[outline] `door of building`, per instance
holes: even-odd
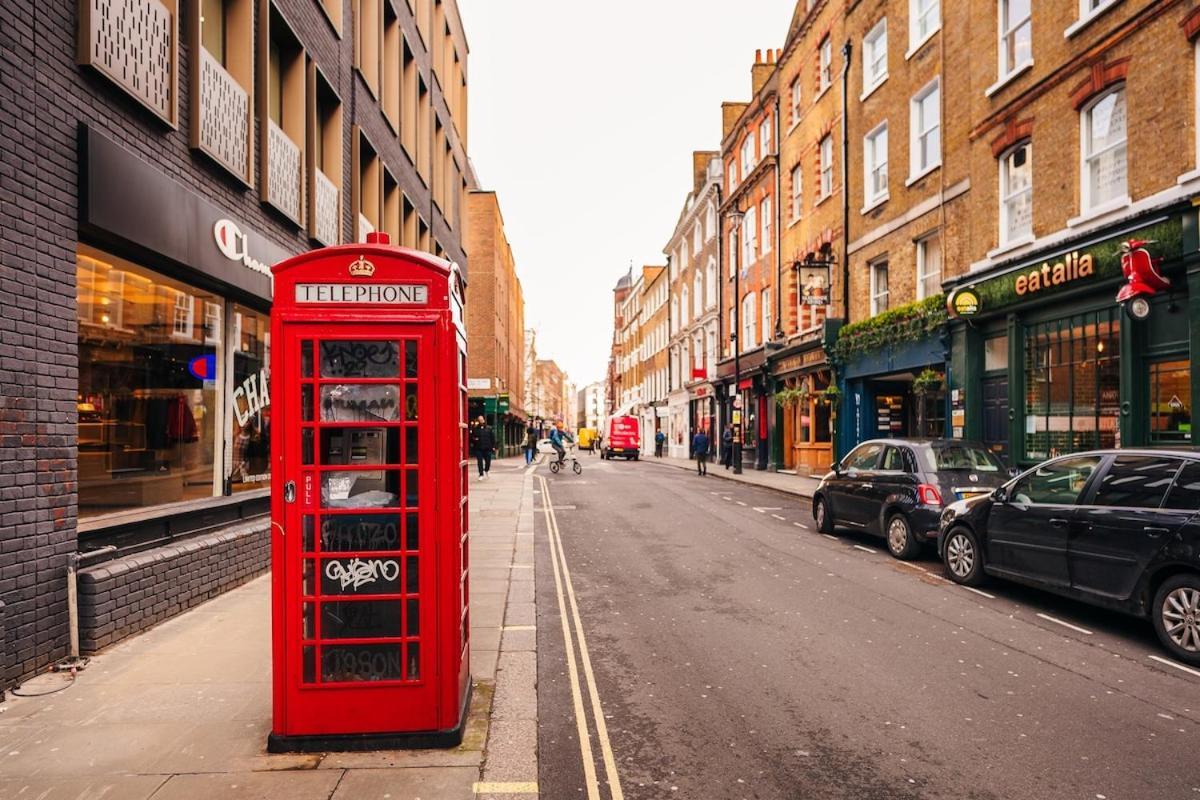
[[[1009,464],[1009,421],[1008,380],[1007,375],[983,379],[983,444]]]
[[[436,642],[433,481],[432,469],[420,470],[421,458],[432,456],[437,422],[432,380],[435,326],[343,324],[334,326],[289,324],[284,327],[286,397],[280,398],[284,439],[284,574],[283,609],[288,728],[330,734],[436,729],[439,697],[435,680]]]

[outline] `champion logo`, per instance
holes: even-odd
[[[361,256],[349,265],[349,274],[354,277],[369,277],[373,276],[375,272],[375,265]]]
[[[271,271],[268,265],[250,255],[247,236],[233,220],[223,218],[216,221],[213,227],[213,236],[216,246],[223,256],[229,260],[242,263],[246,268],[271,276]]]

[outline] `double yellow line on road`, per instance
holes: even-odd
[[[566,652],[573,704],[576,719],[588,800],[601,800],[600,792],[586,716],[574,643],[577,638],[579,649],[579,658],[586,683],[598,742],[612,800],[624,799],[580,616],[575,593],[546,479],[539,475],[541,494],[552,558],[555,583]],[[570,605],[570,619],[567,610]]]

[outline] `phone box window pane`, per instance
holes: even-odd
[[[322,681],[327,682],[363,682],[389,680],[397,680],[402,679],[401,644],[371,644],[369,645],[349,645],[325,646],[322,652]]]
[[[390,385],[352,384],[322,385],[321,392],[321,420],[337,422],[393,422],[399,420],[399,387]]]
[[[321,631],[323,639],[373,638],[401,636],[401,603],[397,600],[364,600],[362,601],[324,602],[321,606]]]
[[[377,378],[400,377],[400,358],[399,347],[396,342],[376,341],[349,341],[332,340],[320,342],[320,372],[322,378]]]
[[[400,516],[393,514],[339,514],[323,516],[321,524],[321,546],[323,552],[400,551]]]
[[[372,470],[348,471],[327,472],[322,474],[321,499],[323,508],[384,508],[397,506],[399,498],[399,474],[394,471]]]
[[[354,557],[345,559],[330,559],[323,562],[322,577],[322,594],[329,596],[339,595],[396,594],[400,593],[400,571],[401,563],[399,558],[377,557]]]
[[[222,343],[219,297],[81,244],[77,256],[78,382],[78,500],[80,517],[214,496],[214,454],[219,433],[216,428]]]
[[[325,427],[321,431],[321,441],[320,456],[322,465],[378,465],[399,463],[400,431],[395,428],[347,428]]]

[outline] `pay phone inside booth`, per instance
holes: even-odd
[[[366,244],[331,247],[302,254],[275,266],[275,302],[272,315],[271,395],[276,404],[276,423],[272,428],[273,729],[267,745],[272,752],[453,746],[461,741],[470,690],[468,581],[466,340],[463,313],[464,284],[457,266],[421,252],[390,246],[386,234],[371,234]]]

